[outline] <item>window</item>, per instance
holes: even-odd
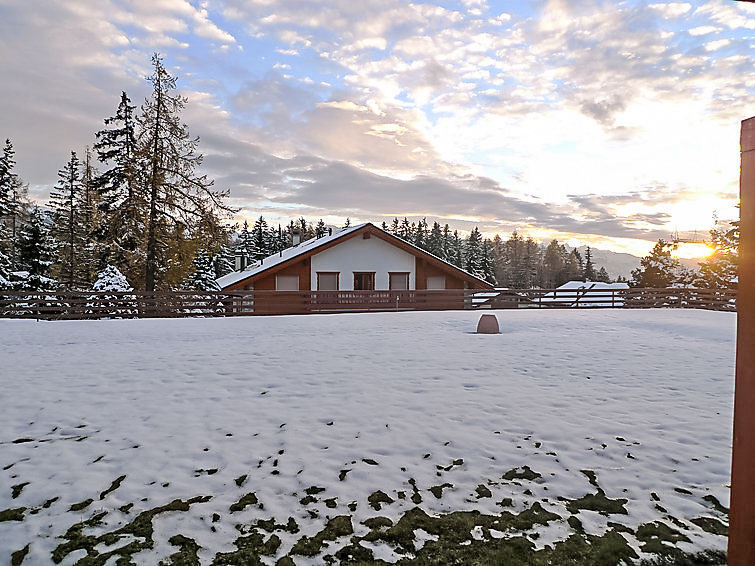
[[[277,275],[276,278],[276,291],[299,291],[299,277],[296,275],[291,276],[289,275]]]
[[[317,272],[317,290],[326,291],[335,291],[339,289],[339,272]]]
[[[354,290],[374,290],[375,276],[375,272],[354,272]]]
[[[446,289],[446,281],[445,276],[427,276],[427,282],[426,286],[427,290],[442,290]]]
[[[409,273],[405,272],[390,272],[389,275],[389,290],[409,290]]]

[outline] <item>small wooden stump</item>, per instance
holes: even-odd
[[[498,334],[500,333],[498,321],[496,316],[491,314],[483,314],[479,320],[476,333],[479,334]]]

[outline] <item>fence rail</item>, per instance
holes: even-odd
[[[0,292],[0,318],[71,319],[220,316],[423,310],[440,310],[522,308],[693,308],[736,311],[736,291],[708,289],[663,289],[631,288],[627,289],[596,289],[454,290],[433,291],[423,290],[395,291],[271,291],[215,292],[178,291],[145,293],[141,292]]]

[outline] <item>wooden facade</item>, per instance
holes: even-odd
[[[298,277],[298,293],[305,294],[312,292],[306,306],[300,301],[292,301],[284,310],[288,313],[309,312],[316,303],[320,309],[327,306],[334,310],[354,308],[354,303],[380,305],[402,309],[433,307],[432,292],[429,305],[427,295],[423,294],[423,306],[411,306],[418,301],[415,291],[428,291],[428,280],[437,286],[432,288],[447,291],[462,291],[462,293],[443,293],[443,299],[438,301],[438,308],[464,308],[465,295],[463,290],[480,290],[493,289],[492,285],[368,223],[362,226],[331,238],[327,238],[321,243],[311,242],[298,253],[287,252],[292,256],[276,263],[275,256],[270,256],[271,264],[267,269],[263,265],[250,271],[248,277],[243,277],[243,272],[231,283],[222,286],[223,292],[255,292],[254,309],[260,312],[272,310],[280,311],[280,297],[261,295],[258,291],[268,292],[291,293],[295,291],[280,291],[277,283],[281,277]],[[377,270],[361,267],[345,266],[339,274],[339,284],[353,286],[353,290],[341,287],[334,292],[312,288],[314,279],[316,287],[320,273],[335,273],[331,271],[312,273],[313,257],[355,238],[364,240],[377,239],[412,256],[414,260],[414,269],[410,276],[403,266],[392,267],[382,273],[387,281],[397,274],[406,274],[406,287],[401,294],[389,289],[390,283],[384,288],[375,284]],[[372,289],[357,289],[357,282],[364,283],[356,275],[372,273]],[[360,257],[360,266],[370,265],[369,258]],[[355,294],[350,299],[348,293]]]

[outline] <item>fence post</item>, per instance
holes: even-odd
[[[737,304],[737,340],[731,488],[728,566],[750,566],[755,563],[755,482],[751,476],[755,467],[755,413],[752,409],[755,404],[755,350],[752,346],[755,342],[755,116],[741,123],[740,218],[739,272]]]

